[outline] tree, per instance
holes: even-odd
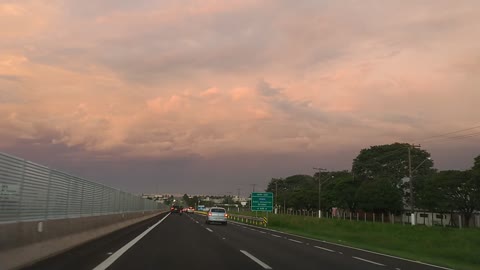
[[[347,171],[348,172],[341,172],[334,175],[335,179],[333,189],[334,204],[338,207],[345,209],[349,209],[351,211],[355,211],[358,205],[357,199],[356,199],[355,195],[360,185],[360,182],[354,180],[351,173]]]
[[[480,210],[480,155],[474,159],[474,164],[471,170],[472,172],[472,178],[471,180],[474,187],[476,191],[473,195],[474,196],[473,198],[476,210]]]
[[[353,160],[352,171],[356,180],[364,181],[378,178],[379,177],[389,180],[396,185],[400,185],[402,178],[408,176],[408,149],[411,145],[404,143],[393,143],[393,144],[374,146],[367,149],[362,149],[357,157]],[[415,178],[431,174],[432,172],[433,162],[427,159],[431,154],[424,150],[416,148],[411,148],[412,169],[424,162],[415,172]]]
[[[164,200],[164,204],[169,205],[171,205],[173,203],[174,197],[175,196],[171,195],[169,197]]]
[[[402,209],[402,194],[401,190],[397,187],[388,179],[377,178],[372,180],[363,182],[360,186],[356,193],[355,197],[358,202],[358,206],[365,211],[370,211],[378,213],[396,212]]]
[[[434,175],[430,181],[429,186],[433,189],[430,191],[436,194],[437,203],[434,205],[437,209],[451,212],[458,211],[465,217],[465,226],[469,226],[469,222],[474,210],[478,207],[479,202],[478,201],[480,189],[473,176],[473,172],[470,170],[466,171],[450,170],[442,171]]]
[[[385,145],[373,146],[367,149],[362,149],[359,154],[354,160],[352,166],[352,171],[355,180],[360,182],[371,181],[377,179],[389,180],[393,185],[403,191],[403,195],[408,203],[410,200],[409,182],[403,183],[402,178],[409,176],[409,165],[408,150],[410,147],[412,172],[413,178],[412,183],[415,191],[420,187],[428,176],[435,172],[433,168],[433,163],[429,158],[431,154],[426,151],[418,148],[414,148],[405,143],[395,143]],[[399,198],[400,204],[403,204],[401,198]],[[413,194],[417,197],[417,191]]]
[[[280,205],[285,202],[286,207],[292,207],[298,209],[309,209],[313,208],[317,205],[318,197],[318,186],[316,186],[314,179],[308,175],[295,175],[282,179],[272,178],[267,187],[266,191],[276,193],[274,192],[278,191],[277,198],[278,202],[276,203]]]

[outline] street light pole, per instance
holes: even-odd
[[[409,180],[410,198],[411,217],[411,225],[415,225],[415,221],[414,204],[413,187],[412,174],[411,155],[411,150],[412,146],[410,145],[409,144],[408,150],[408,154],[409,172]]]
[[[318,217],[320,218],[322,217],[321,206],[321,179],[320,175],[321,171],[326,171],[326,169],[322,168],[314,168],[314,170],[318,170],[318,184],[319,188],[318,201]]]

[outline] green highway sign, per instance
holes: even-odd
[[[252,193],[251,194],[251,210],[254,211],[264,211],[269,212],[273,211],[273,193],[271,192],[254,192]]]

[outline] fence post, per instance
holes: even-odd
[[[462,217],[460,213],[458,216],[459,226],[459,228],[462,229]]]
[[[381,218],[381,222],[384,223],[384,213],[382,212]]]
[[[350,212],[349,211],[350,221],[352,221],[352,213]]]
[[[357,221],[359,221],[359,213],[357,211],[356,216]]]
[[[364,222],[366,222],[367,221],[366,216],[366,212],[364,212]]]
[[[375,213],[373,213],[373,222],[375,222]]]

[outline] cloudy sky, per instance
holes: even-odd
[[[271,177],[282,177],[297,173],[311,174],[314,166],[332,169],[350,169],[352,160],[363,147],[394,142],[421,142],[423,148],[431,152],[437,169],[463,169],[471,167],[473,158],[480,153],[480,137],[443,138],[424,141],[431,136],[480,125],[480,1],[379,1],[321,1],[236,1],[192,0],[178,1],[124,0],[85,1],[71,0],[0,0],[0,151],[27,159],[132,192],[225,193],[248,192],[255,183],[258,189],[264,188]],[[478,133],[480,129],[472,129],[459,135]]]

